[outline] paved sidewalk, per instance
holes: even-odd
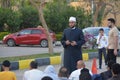
[[[13,71],[16,73],[17,79],[18,80],[22,80],[23,75],[26,70],[27,70],[29,69],[25,69],[23,70],[19,70]],[[88,60],[90,61],[85,61],[86,67],[91,70],[92,62],[92,60]],[[98,73],[102,72],[106,70],[106,66],[104,64],[104,60],[103,63],[102,69],[98,69]],[[61,66],[62,65],[54,65],[55,68],[57,72],[58,72],[58,71]],[[42,66],[38,68],[40,69],[38,70],[45,71],[43,70],[47,67],[46,66]],[[120,64],[120,57],[118,57],[117,59],[117,63],[118,61]],[[98,64],[98,59],[97,61],[97,66]]]

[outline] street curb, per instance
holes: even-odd
[[[31,61],[36,61],[38,64],[38,66],[49,65],[61,64],[64,62],[62,60],[63,53],[61,53],[62,55],[61,56],[57,56],[42,58],[30,59],[22,60],[11,62],[11,66],[10,70],[14,70],[27,69],[29,68],[29,65]],[[95,58],[98,58],[98,52],[91,52],[89,53],[84,53],[82,54],[84,62],[85,61]],[[0,66],[1,68],[1,63]],[[120,56],[120,55],[119,54],[119,56]]]

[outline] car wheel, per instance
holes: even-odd
[[[48,41],[46,40],[42,40],[40,43],[41,47],[48,47]]]
[[[11,47],[14,46],[15,46],[15,41],[12,39],[10,39],[7,41],[7,45]]]

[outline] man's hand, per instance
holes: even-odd
[[[118,52],[117,54],[117,49],[114,49],[114,55],[117,56]]]
[[[64,43],[66,43],[66,45],[70,45],[72,43],[68,40]]]
[[[73,46],[77,45],[76,41],[72,41],[71,44]]]

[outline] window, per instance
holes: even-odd
[[[43,32],[40,30],[34,29],[36,30],[32,30],[32,34],[41,34]]]
[[[20,31],[20,33],[18,34],[22,35],[27,34],[31,34],[31,30],[28,29]]]

